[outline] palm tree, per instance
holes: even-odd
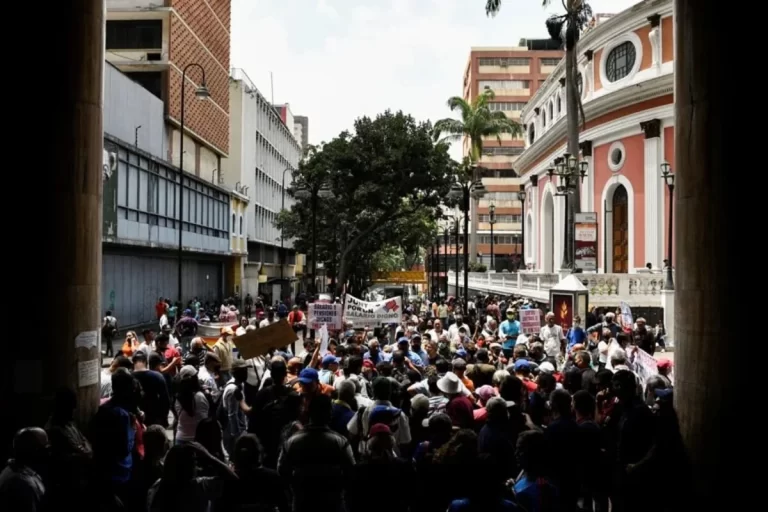
[[[577,83],[578,74],[576,52],[576,45],[582,30],[592,17],[591,7],[583,0],[560,0],[566,12],[564,15],[555,15],[549,18],[546,23],[550,36],[565,43],[567,142],[568,152],[578,158],[579,154],[579,113],[585,123],[583,109]],[[572,194],[568,198],[568,219],[566,227],[566,235],[562,268],[573,268],[573,245],[574,229],[573,224],[574,214],[580,211],[580,188],[577,182]],[[486,15],[495,16],[501,9],[502,0],[486,0]],[[551,0],[542,0],[542,7],[550,6]]]
[[[486,89],[474,99],[471,103],[461,97],[456,96],[449,98],[447,104],[451,111],[459,111],[462,119],[447,118],[437,121],[434,126],[433,132],[435,140],[442,138],[452,140],[468,139],[470,147],[468,158],[472,170],[471,179],[475,182],[479,177],[477,173],[477,165],[482,155],[484,140],[494,136],[500,144],[502,135],[521,136],[523,132],[521,125],[517,122],[507,117],[503,112],[490,110],[490,103],[496,97],[492,90]],[[476,262],[477,252],[477,215],[473,215],[470,243],[470,255],[472,263]],[[477,201],[473,199],[472,210],[477,211],[478,206]]]

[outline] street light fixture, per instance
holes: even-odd
[[[518,199],[521,203],[521,236],[522,240],[521,245],[521,263],[520,267],[526,270],[525,255],[525,223],[526,225],[525,210],[526,200],[527,194],[524,189],[517,192]]]
[[[488,222],[490,226],[490,242],[491,270],[495,270],[494,259],[494,226],[496,222],[495,206],[492,202],[489,207],[489,220]]]
[[[664,161],[660,166],[661,170],[661,177],[667,185],[670,200],[669,207],[668,225],[667,232],[668,237],[667,244],[667,256],[666,275],[664,287],[665,290],[675,290],[673,275],[672,258],[673,236],[673,223],[674,201],[675,175],[672,171],[671,166],[668,162]]]
[[[184,190],[184,147],[185,107],[186,75],[189,68],[196,67],[200,69],[202,76],[200,84],[195,91],[195,97],[201,100],[205,100],[211,96],[206,84],[205,69],[199,63],[189,63],[182,69],[181,94],[180,117],[179,174],[179,184],[178,191],[179,197],[177,203],[179,205],[178,242],[178,278],[177,301],[184,303],[183,296],[182,276],[183,258]]]
[[[456,182],[452,184],[448,196],[452,200],[459,202],[459,208],[464,214],[464,233],[467,238],[464,245],[464,301],[465,307],[468,302],[469,297],[468,284],[469,256],[468,250],[469,242],[469,223],[470,199],[474,199],[478,200],[486,194],[487,190],[480,179],[473,182],[468,180],[464,182]]]
[[[556,159],[552,166],[546,171],[551,183],[556,176],[558,180],[556,196],[564,196],[566,211],[570,212],[568,205],[568,200],[574,200],[570,197],[587,176],[588,172],[588,162],[583,162],[579,163],[576,156],[566,152],[561,158]],[[573,218],[569,218],[565,227],[565,243],[563,249],[563,258],[561,267],[575,269],[575,250]]]
[[[444,262],[446,279],[445,282],[445,297],[447,298],[449,294],[449,285],[448,272],[449,268],[448,255],[448,250],[450,246],[449,241],[449,229],[446,225],[443,232],[444,246]],[[458,295],[458,288],[455,293]],[[458,272],[458,269],[455,270]]]
[[[322,183],[320,185],[308,186],[301,184],[292,189],[292,195],[298,199],[311,201],[312,245],[312,263],[311,286],[310,292],[315,296],[317,292],[316,284],[317,258],[317,218],[316,214],[318,207],[318,202],[319,198],[325,199],[333,197],[333,192],[326,184]]]

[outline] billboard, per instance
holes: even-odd
[[[597,221],[597,213],[593,212],[586,212],[582,213],[576,213],[574,217],[574,227],[575,253],[574,262],[575,268],[579,269],[583,271],[593,272],[597,272],[597,261],[598,241],[597,234],[598,230]]]

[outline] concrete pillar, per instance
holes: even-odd
[[[26,425],[43,425],[50,412],[51,399],[56,389],[66,386],[76,391],[79,399],[78,419],[84,423],[95,411],[99,404],[101,291],[102,250],[101,246],[103,143],[102,121],[105,11],[103,0],[72,0],[51,5],[51,10],[35,20],[34,34],[48,44],[46,65],[28,78],[26,85],[15,88],[13,104],[29,106],[14,122],[19,142],[38,146],[38,154],[27,153],[24,166],[16,169],[26,183],[26,190],[9,185],[9,189],[27,195],[32,209],[39,209],[33,232],[29,221],[22,222],[28,238],[9,238],[19,243],[27,257],[21,257],[5,269],[8,276],[25,277],[26,299],[21,289],[11,291],[30,306],[29,317],[13,317],[11,364],[4,378],[11,405],[4,410],[13,412],[3,426],[3,445],[13,430]]]
[[[661,306],[663,309],[663,320],[666,333],[666,346],[669,348],[675,345],[675,290],[661,290]]]
[[[540,223],[539,198],[540,190],[538,186],[538,175],[533,175],[530,179],[531,186],[529,190],[531,197],[532,227],[530,230],[529,240],[531,245],[530,254],[531,252],[531,261],[527,261],[527,263],[533,264],[533,270],[541,268],[541,261],[539,243],[539,233],[541,228]]]
[[[742,458],[745,439],[734,436],[733,399],[743,394],[743,352],[733,348],[744,342],[741,329],[733,329],[733,320],[744,313],[735,309],[744,302],[735,296],[735,263],[728,258],[733,255],[733,226],[740,223],[729,214],[743,211],[748,205],[734,203],[736,182],[724,159],[733,151],[726,151],[725,145],[730,124],[724,116],[728,95],[724,89],[729,82],[723,79],[732,67],[732,59],[725,54],[732,50],[712,33],[729,33],[739,21],[723,16],[722,5],[694,0],[675,0],[675,26],[677,47],[675,62],[675,161],[673,170],[676,174],[674,229],[676,238],[675,355],[675,405],[679,416],[681,432],[693,465],[693,491],[686,505],[692,507],[706,507],[720,498],[722,490],[736,484],[736,457]]]
[[[664,231],[663,218],[660,214],[660,205],[664,202],[660,165],[662,161],[661,127],[661,120],[653,119],[640,124],[645,136],[644,145],[644,208],[645,214],[644,218],[645,232],[644,236],[645,260],[639,265],[635,261],[635,265],[644,267],[646,263],[651,263],[654,269],[661,269],[663,260],[662,253],[664,245],[663,237]]]

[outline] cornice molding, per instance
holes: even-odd
[[[653,15],[658,15],[662,18],[672,15],[674,8],[672,0],[647,0],[625,10],[594,28],[582,34],[575,51],[577,55],[581,55],[588,50],[596,51],[600,49],[609,41],[619,35],[636,30],[649,24],[648,18]],[[540,102],[542,97],[547,97],[554,92],[556,85],[564,75],[564,59],[562,59],[538,89],[536,94],[529,100],[527,105],[520,114],[523,119],[531,109]]]
[[[616,109],[639,103],[651,99],[673,93],[674,89],[674,76],[669,74],[643,82],[640,87],[626,87],[619,90],[592,100],[584,105],[584,112],[587,122]],[[516,167],[519,171],[525,170],[524,174],[528,172],[528,167],[542,155],[549,151],[551,147],[565,137],[567,132],[567,116],[563,116],[519,156],[515,163]]]

